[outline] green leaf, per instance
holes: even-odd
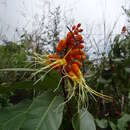
[[[62,119],[63,111],[63,107],[65,106],[57,107],[63,102],[63,98],[59,96],[55,96],[54,93],[48,92],[46,92],[34,99],[32,103],[28,107],[21,107],[17,109],[14,106],[12,109],[4,110],[4,113],[1,109],[0,111],[0,115],[2,112],[2,116],[0,116],[0,130],[21,130],[19,129],[26,130],[58,130],[59,127],[61,123]],[[24,104],[22,105],[24,106]]]
[[[103,119],[99,120],[100,119],[96,119],[96,123],[98,127],[103,128],[107,128],[108,124],[107,120]]]
[[[109,121],[110,126],[112,129],[113,130],[117,130],[117,128],[115,124],[113,122]]]
[[[127,126],[128,126],[127,123],[130,122],[130,115],[128,114],[124,114],[119,120],[118,118],[117,125],[119,130],[126,130]]]
[[[130,68],[126,67],[125,70],[127,73],[130,73]]]
[[[96,130],[96,128],[93,117],[87,110],[87,109],[83,110],[82,110],[73,117],[72,122],[72,123],[74,130]]]
[[[21,117],[25,115],[24,113],[28,108],[30,104],[30,102],[26,102],[28,101],[24,102],[23,102],[11,107],[5,108],[3,109],[2,107],[0,110],[0,130],[12,130],[10,129],[14,130],[18,130],[17,126],[18,128],[20,124],[20,122],[21,122],[23,118]],[[16,125],[15,123],[16,121]]]
[[[124,60],[121,58],[116,58],[111,60],[116,63],[120,63]]]

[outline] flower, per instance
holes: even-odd
[[[41,79],[38,79],[35,83],[35,84],[39,82],[40,80],[45,78],[46,74],[48,74],[51,70],[56,69],[61,69],[61,67],[66,65],[67,63],[65,59],[66,58],[61,58],[56,54],[41,55],[40,55],[36,53],[34,53],[33,59],[34,57],[35,61],[36,64],[42,66],[38,68],[40,69],[31,75],[33,76],[33,77],[40,73],[46,71],[44,70],[48,70],[44,73],[44,75],[39,78]]]
[[[69,93],[70,97],[71,97],[75,95],[75,93],[79,95],[77,95],[78,97],[78,101],[79,107],[83,105],[84,106],[88,98],[88,94],[87,96],[88,92],[94,99],[95,100],[96,100],[94,96],[93,95],[97,96],[109,101],[112,101],[112,97],[105,95],[101,93],[97,92],[91,88],[87,85],[82,73],[80,70],[79,66],[75,63],[74,63],[70,66],[72,67],[69,67],[67,74],[69,78],[73,81],[74,85],[72,88],[74,90],[70,90],[74,92],[70,94]],[[78,90],[78,93],[75,92],[77,92],[76,89]]]
[[[70,85],[68,85],[68,98],[65,102],[65,103],[69,101],[74,96],[78,97],[78,109],[86,104],[86,102],[88,99],[88,93],[96,100],[94,96],[97,96],[105,99],[110,101],[111,99],[112,101],[112,97],[105,95],[101,93],[97,92],[87,85],[82,73],[81,70],[83,63],[86,59],[85,53],[83,49],[84,47],[83,43],[84,43],[83,37],[80,33],[84,30],[82,28],[81,30],[81,25],[80,23],[71,27],[73,28],[68,32],[66,37],[58,42],[58,44],[56,48],[56,53],[52,54],[44,55],[43,56],[35,53],[34,56],[36,63],[37,63],[42,66],[38,71],[33,74],[34,76],[39,73],[45,70],[47,70],[45,74],[39,79],[36,82],[36,83],[42,78],[49,72],[54,69],[59,70],[61,70],[59,72],[63,74],[61,75],[64,75],[61,79],[56,89],[57,90],[63,78],[67,78],[65,79],[67,80]],[[70,79],[71,81],[71,83],[69,83]]]

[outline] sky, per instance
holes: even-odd
[[[5,34],[6,34],[9,39],[15,39],[16,37],[14,34],[14,30],[16,30],[16,28],[22,29],[23,28],[28,28],[29,31],[33,30],[35,22],[34,24],[33,19],[36,18],[40,18],[43,12],[46,11],[47,7],[49,6],[48,1],[50,1],[51,5],[50,4],[51,8],[55,8],[59,5],[61,6],[62,14],[64,14],[68,19],[72,19],[74,18],[76,22],[81,22],[84,28],[88,29],[89,31],[92,27],[93,29],[93,35],[102,34],[103,32],[103,24],[105,20],[106,26],[106,30],[109,32],[112,28],[115,22],[118,21],[115,29],[114,33],[120,33],[121,29],[126,23],[126,18],[123,11],[121,7],[123,6],[126,7],[130,4],[129,0],[0,0],[0,33]]]

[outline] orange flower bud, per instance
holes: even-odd
[[[60,40],[56,49],[57,53],[59,53],[65,49],[66,45],[66,40]]]
[[[72,48],[75,44],[75,42],[73,38],[71,38],[71,39],[67,41],[68,48]]]
[[[73,71],[69,71],[68,73],[71,77],[72,76],[74,75]]]
[[[73,56],[69,55],[65,58],[67,62],[71,62],[73,58],[71,57]]]
[[[67,72],[71,71],[71,64],[67,64],[65,67],[65,69]]]
[[[78,65],[74,63],[72,65],[72,70],[78,77],[81,73],[80,72],[80,69]]]
[[[86,56],[84,55],[75,55],[74,58],[80,61],[84,61],[86,58]]]
[[[71,69],[68,73],[68,74],[72,80],[77,79],[77,77],[73,71]]]
[[[76,48],[83,49],[84,47],[84,45],[83,44],[79,44],[75,46],[74,49]]]
[[[83,51],[81,49],[77,48],[76,49],[72,49],[71,53],[69,54],[74,55],[85,55]]]
[[[68,40],[72,39],[72,35],[71,32],[68,32],[67,36],[67,40]]]
[[[73,63],[78,65],[79,69],[82,65],[82,63],[78,61],[74,61]]]
[[[75,36],[75,39],[78,41],[82,41],[83,39],[82,35],[78,34],[80,35]]]

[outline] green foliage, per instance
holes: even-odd
[[[107,128],[108,126],[108,121],[105,119],[100,119],[102,120],[96,119],[96,123],[98,127],[103,128]]]
[[[0,69],[13,68],[24,68],[26,65],[25,60],[26,62],[27,56],[26,50],[23,45],[17,45],[17,43],[11,42],[10,42],[6,45],[1,45],[0,48]],[[6,81],[7,82],[14,81],[18,80],[21,76],[21,74],[24,72],[19,73],[15,72],[9,72],[5,71],[7,72],[2,73],[4,72],[0,72],[0,82]]]
[[[130,114],[123,114],[123,115],[119,120],[118,118],[117,125],[118,129],[121,130],[127,130],[128,126],[128,124],[126,123],[130,122]]]
[[[93,117],[87,110],[86,108],[86,110],[82,110],[74,115],[73,120],[72,118],[72,123],[74,130],[96,130],[96,128]]]
[[[31,43],[28,39],[21,40],[21,44],[19,45],[15,43],[10,42],[9,44],[0,46],[0,69],[5,69],[0,71],[0,130],[59,130],[97,130],[103,130],[101,129],[110,130],[128,130],[130,126],[129,124],[130,120],[130,80],[130,38],[129,34],[121,38],[121,35],[117,35],[114,40],[110,51],[107,55],[102,56],[99,62],[95,63],[96,62],[86,61],[87,67],[87,75],[85,75],[88,85],[97,91],[113,97],[113,103],[108,103],[102,99],[96,98],[97,102],[94,102],[93,98],[88,94],[89,99],[88,103],[89,105],[88,109],[81,110],[77,113],[77,105],[74,98],[69,102],[64,105],[59,105],[64,102],[63,98],[66,98],[63,87],[63,84],[60,85],[58,91],[54,92],[61,78],[58,72],[53,71],[46,75],[46,79],[39,81],[36,85],[35,83],[44,73],[40,74],[33,78],[31,78],[31,73],[37,69],[37,66],[25,70],[16,68],[24,68],[29,65],[25,61],[27,60],[28,54],[28,50]],[[25,44],[28,43],[29,47]],[[13,69],[7,69],[9,68],[15,68]]]
[[[4,111],[2,108],[0,111],[0,129],[3,130],[20,130],[18,129],[27,130],[33,130],[31,129],[40,130],[58,130],[62,120],[63,108],[63,104],[61,107],[57,107],[63,102],[63,98],[59,96],[53,95],[55,94],[50,92],[46,92],[32,100],[32,103],[29,103],[25,102],[12,107],[5,108]]]
[[[30,80],[24,81],[15,82],[8,84],[10,83],[2,83],[0,86],[0,94],[4,94],[16,92],[18,90],[24,90],[31,91],[33,89],[37,92],[42,92],[49,89],[53,90],[56,89],[57,86],[60,80],[60,76],[59,75],[56,71],[53,71],[47,75],[43,81],[39,81],[38,83],[34,85],[35,81]]]
[[[119,35],[115,37],[113,42],[111,45],[111,49],[108,54],[109,55],[103,55],[100,60],[101,61],[96,62],[92,62],[88,61],[87,63],[87,67],[88,71],[87,72],[86,79],[89,85],[93,87],[96,90],[105,94],[113,97],[114,101],[111,103],[106,102],[102,99],[97,98],[98,102],[94,104],[93,100],[89,99],[91,100],[89,104],[89,110],[94,116],[95,114],[97,129],[100,130],[104,129],[109,130],[109,129],[116,130],[121,128],[117,125],[122,124],[122,130],[129,130],[130,124],[129,126],[129,122],[126,123],[125,119],[122,114],[123,113],[129,114],[130,112],[130,102],[129,98],[130,88],[130,41],[130,36],[129,34],[125,36]],[[123,119],[122,123],[117,124],[119,118]],[[127,123],[127,126],[123,125],[124,121],[126,125]]]
[[[26,53],[24,46],[20,45],[15,44],[17,43],[10,42],[6,45],[1,45],[0,48],[0,59],[1,63],[0,64],[0,68],[19,68],[17,67],[21,68],[19,67],[23,68],[25,64],[24,62],[25,62],[27,54]]]
[[[98,120],[100,119],[96,119],[97,126],[100,128],[108,128],[109,125],[112,130],[118,130],[116,129],[121,130],[127,130],[128,129],[128,125],[130,121],[130,115],[128,114],[123,114],[121,118],[120,116],[119,120],[118,118],[116,122],[113,122],[109,120],[104,119]]]
[[[109,124],[112,130],[116,130],[117,128],[115,124],[113,122],[109,121]]]

